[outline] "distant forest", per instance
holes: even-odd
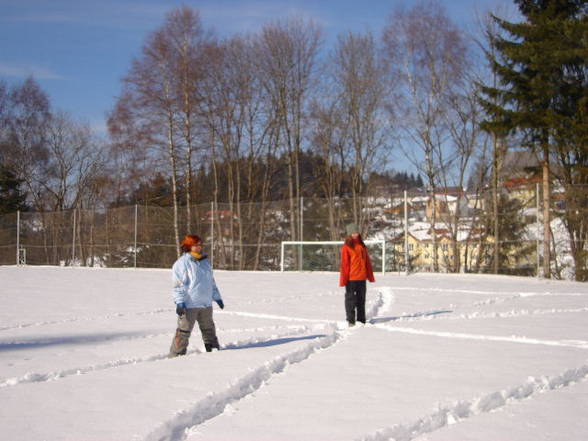
[[[173,203],[173,194],[171,180],[162,173],[158,172],[146,182],[142,183],[128,195],[111,203],[111,207],[132,205],[136,203],[146,205],[155,205],[169,208]],[[366,185],[373,189],[370,194],[389,197],[404,190],[423,191],[423,181],[421,177],[412,173],[389,171],[380,172],[371,172]],[[320,198],[324,197],[323,190],[320,186],[320,180],[316,179],[320,172],[322,159],[311,152],[301,152],[300,158],[301,182],[301,197]],[[193,200],[201,202],[210,202],[214,193],[214,173],[202,165],[197,171],[194,177],[193,194]],[[287,179],[284,173],[279,171],[286,168],[286,158],[276,159],[278,166],[271,183],[268,200],[283,200],[287,194]],[[219,171],[218,176],[220,190],[218,194],[218,203],[230,202],[226,184],[228,167],[222,163],[217,166]],[[247,181],[244,178],[240,185],[241,193],[238,197],[241,202],[258,202],[259,200],[247,185]],[[351,196],[351,184],[350,179],[343,179],[341,197],[345,198]],[[185,200],[185,187],[180,184],[178,190],[180,197]],[[255,167],[258,171],[263,171],[263,163],[258,163]],[[246,164],[241,164],[243,171],[242,176],[246,176],[245,172]]]

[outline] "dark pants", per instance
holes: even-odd
[[[350,281],[346,284],[345,291],[345,305],[347,321],[351,324],[353,324],[357,321],[364,323],[366,322],[365,312],[366,292],[366,280],[361,281]]]
[[[206,349],[213,348],[219,348],[219,343],[216,334],[215,325],[213,319],[213,306],[204,308],[195,308],[187,309],[185,314],[178,317],[178,323],[176,333],[172,341],[169,357],[173,357],[186,354],[190,336],[196,322],[198,323],[200,330]]]

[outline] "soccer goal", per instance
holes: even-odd
[[[280,267],[281,271],[338,271],[340,263],[340,251],[343,241],[281,241]],[[366,240],[365,243],[369,253],[374,271],[380,270],[384,275],[386,266],[386,251],[385,240]]]

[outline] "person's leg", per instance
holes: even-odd
[[[356,320],[356,315],[355,311],[356,305],[356,298],[354,290],[354,282],[350,281],[345,285],[345,301],[346,319],[350,325],[354,325]]]
[[[357,316],[357,320],[360,322],[365,324],[366,320],[365,306],[366,302],[366,281],[358,281],[356,287],[356,294]]]
[[[174,336],[170,350],[169,357],[175,357],[179,355],[184,355],[186,354],[190,336],[196,320],[196,309],[187,309],[185,314],[178,317],[178,322],[176,332]]]
[[[220,349],[220,348],[213,319],[213,310],[212,306],[205,308],[199,308],[198,317],[198,322],[199,326],[205,346],[207,352],[211,352],[212,348]]]

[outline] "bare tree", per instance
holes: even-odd
[[[140,118],[141,110],[135,107],[134,98],[131,93],[125,92],[117,101],[113,110],[109,113],[107,121],[110,140],[108,156],[108,166],[110,171],[112,191],[106,200],[117,205],[122,204],[135,203],[136,201],[128,199],[146,180],[157,167],[157,159],[152,149],[148,147],[156,144],[153,124],[145,124]]]
[[[300,234],[297,229],[300,214],[297,201],[301,195],[299,157],[303,142],[303,126],[309,93],[314,83],[317,55],[321,41],[321,31],[316,24],[297,18],[291,18],[285,21],[278,21],[265,26],[256,40],[255,59],[262,84],[269,97],[280,131],[280,143],[284,148],[288,162],[288,195],[290,202],[291,239],[296,240]]]
[[[214,201],[218,204],[220,193],[227,202],[231,218],[225,226],[228,232],[218,244],[220,264],[243,267],[250,255],[244,245],[246,241],[254,241],[258,244],[252,257],[254,266],[258,265],[264,230],[265,207],[271,190],[270,185],[275,171],[276,153],[279,137],[279,124],[261,79],[255,44],[256,37],[238,36],[226,40],[209,49],[206,64],[206,74],[202,89],[201,112],[210,143],[211,165],[214,176]],[[244,209],[243,200],[261,202],[260,211],[250,204]],[[218,228],[222,227],[218,217],[214,220]],[[258,215],[260,221],[254,222]],[[221,163],[224,169],[219,169]]]
[[[317,178],[327,203],[327,209],[329,226],[330,240],[336,240],[340,238],[341,205],[339,201],[343,195],[344,176],[347,160],[346,149],[347,127],[341,114],[341,110],[337,105],[337,98],[331,98],[326,93],[324,99],[313,103],[312,110],[312,148],[321,160],[317,166],[318,173]],[[330,93],[331,97],[336,95],[331,89],[327,89]]]
[[[354,221],[361,225],[366,224],[364,205],[364,198],[367,192],[365,186],[378,154],[385,143],[385,120],[382,113],[388,90],[387,83],[390,79],[386,74],[385,66],[379,55],[373,36],[369,33],[363,35],[348,33],[339,37],[333,57],[333,79],[337,92],[337,98],[344,124],[347,128],[348,162],[351,166],[351,185]]]
[[[243,40],[239,38],[235,38],[222,43],[216,49],[214,58],[209,58],[205,95],[206,121],[209,130],[213,132],[218,144],[218,159],[222,159],[225,169],[227,201],[229,205],[230,220],[228,225],[229,237],[221,243],[222,257],[228,259],[226,263],[233,267],[237,258],[235,249],[239,248],[239,263],[243,265],[243,249],[242,245],[243,235],[241,213],[242,158],[244,147],[244,133],[246,129],[246,111],[251,100],[251,78],[246,51],[246,46]],[[217,155],[213,159],[216,168]],[[238,239],[235,230],[236,225],[238,229]],[[238,222],[235,226],[235,217]],[[219,188],[214,192],[218,194]]]
[[[483,118],[483,113],[478,98],[478,88],[470,75],[467,82],[462,89],[449,96],[448,104],[447,125],[449,134],[448,157],[445,166],[440,174],[440,181],[445,188],[452,187],[459,189],[456,193],[455,209],[445,221],[449,230],[454,259],[449,265],[452,271],[459,272],[462,266],[461,258],[460,239],[464,236],[463,232],[467,231],[466,254],[470,238],[474,230],[474,225],[472,221],[467,227],[463,222],[465,217],[473,218],[474,212],[467,208],[468,194],[460,190],[466,188],[468,178],[473,171],[474,161],[486,161],[487,134],[482,131],[480,124]],[[478,201],[481,189],[481,180],[477,181],[474,189],[468,188],[468,193]]]
[[[105,164],[103,144],[93,135],[88,125],[74,121],[70,116],[62,112],[58,112],[52,116],[47,129],[46,143],[49,153],[49,166],[50,174],[44,178],[45,199],[49,210],[56,212],[73,209],[77,212],[71,221],[75,223],[76,241],[79,247],[79,252],[78,256],[83,266],[87,263],[86,254],[87,250],[84,243],[89,241],[82,233],[84,208],[95,208],[100,189],[98,182],[103,181]],[[53,231],[60,232],[60,226],[55,224]],[[92,243],[92,233],[90,232],[90,243]],[[54,251],[58,249],[54,241]],[[86,203],[92,204],[86,207]]]
[[[384,30],[383,38],[394,76],[400,80],[402,85],[394,106],[399,120],[405,134],[403,148],[407,156],[426,177],[428,190],[432,208],[431,227],[433,250],[433,271],[438,271],[438,246],[436,234],[437,211],[436,192],[443,165],[444,147],[448,137],[446,121],[447,97],[462,82],[465,57],[464,40],[462,32],[448,17],[438,1],[418,1],[410,10],[397,9],[391,16]]]
[[[240,256],[240,269],[246,262],[245,256],[247,249],[243,249],[243,239],[255,241],[256,245],[254,257],[252,256],[254,269],[258,266],[265,234],[266,220],[266,211],[272,183],[277,166],[276,151],[279,139],[279,125],[275,114],[272,110],[266,91],[263,87],[255,60],[255,53],[254,39],[250,37],[243,37],[238,43],[233,45],[233,57],[237,59],[235,65],[239,72],[237,76],[239,87],[238,101],[241,108],[243,125],[242,135],[243,139],[242,154],[246,163],[244,167],[246,192],[241,192],[241,197],[249,202],[245,213],[238,202]],[[245,219],[249,221],[245,229]],[[258,201],[259,205],[251,202]]]
[[[43,186],[45,193],[46,208],[52,211],[60,211],[73,208],[80,207],[85,197],[93,197],[89,193],[93,188],[90,184],[103,170],[104,163],[102,148],[94,138],[88,125],[75,122],[70,116],[62,112],[58,112],[52,116],[47,128],[46,143],[49,154],[49,168],[50,172],[43,181]]]
[[[9,93],[7,83],[0,79],[0,143],[3,147],[0,151],[0,162],[6,161],[6,146],[8,134],[8,128],[9,122],[8,118],[9,100]]]
[[[198,12],[188,6],[184,6],[171,11],[168,15],[163,30],[170,43],[171,57],[170,61],[173,65],[173,76],[172,85],[178,109],[178,125],[179,135],[177,139],[181,140],[183,150],[182,161],[184,169],[184,187],[186,210],[186,227],[189,232],[192,221],[192,191],[193,161],[198,139],[201,134],[199,130],[200,121],[199,104],[203,98],[201,89],[204,75],[204,67],[207,48],[212,44],[211,35],[204,30]]]
[[[179,244],[179,191],[180,169],[183,157],[179,140],[181,136],[181,101],[178,103],[177,84],[177,54],[174,49],[174,42],[169,30],[172,26],[173,12],[163,27],[151,34],[143,48],[142,56],[134,61],[130,72],[124,80],[124,89],[121,99],[126,101],[125,106],[131,110],[132,123],[140,126],[139,133],[148,134],[151,143],[140,148],[155,148],[155,153],[160,154],[164,152],[171,178],[173,206],[174,241]]]
[[[5,89],[3,102],[4,114],[2,123],[4,135],[3,148],[6,162],[16,171],[19,178],[23,180],[34,207],[42,211],[45,207],[43,181],[48,172],[48,161],[49,153],[45,144],[46,130],[51,117],[49,102],[48,98],[33,78],[28,78],[20,85],[13,86],[10,90]]]

